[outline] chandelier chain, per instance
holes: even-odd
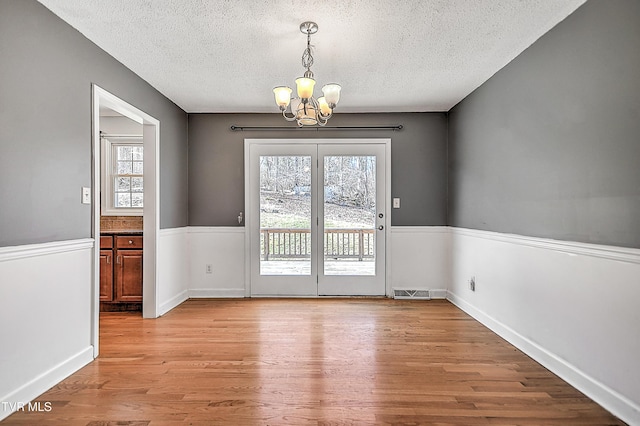
[[[314,59],[312,55],[312,48],[310,43],[311,35],[310,33],[307,33],[307,47],[303,53],[302,58],[302,64],[305,69],[310,70],[310,68],[313,64],[314,63]]]

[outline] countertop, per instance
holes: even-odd
[[[104,230],[100,232],[100,235],[108,236],[109,235],[142,235],[144,231],[140,230],[132,230],[129,229],[125,230]]]

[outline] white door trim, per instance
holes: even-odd
[[[255,144],[302,144],[306,143],[323,144],[385,144],[386,189],[385,200],[385,219],[384,230],[386,243],[385,248],[386,294],[390,298],[392,293],[391,286],[390,251],[391,205],[391,138],[358,138],[350,139],[346,138],[332,139],[260,139],[250,138],[244,140],[245,192],[245,228],[249,222],[247,215],[251,214],[248,210],[251,203],[250,181],[247,177],[251,166],[250,155],[250,147]],[[246,229],[245,236],[245,297],[251,297],[251,233],[249,229]]]
[[[93,298],[92,309],[93,313],[92,336],[92,342],[94,350],[94,357],[98,357],[99,349],[99,292],[100,281],[99,260],[100,246],[99,242],[100,232],[100,184],[101,174],[100,117],[100,106],[105,106],[143,125],[144,167],[144,184],[143,243],[144,247],[143,256],[143,316],[147,318],[155,318],[159,316],[158,295],[157,235],[159,231],[159,137],[160,124],[158,120],[93,83],[92,92],[93,180],[92,184],[93,198],[93,227],[92,234],[95,241],[93,260]]]

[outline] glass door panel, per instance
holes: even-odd
[[[324,156],[324,169],[323,173],[324,187],[324,274],[344,276],[375,275],[376,271],[375,229],[376,201],[376,156],[354,155]]]
[[[312,214],[311,209],[311,156],[260,156],[260,210],[260,275],[311,275],[311,257],[313,253],[311,235]]]

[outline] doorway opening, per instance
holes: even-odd
[[[157,236],[159,229],[159,121],[156,119],[96,85],[92,85],[92,100],[93,176],[92,182],[93,200],[93,212],[92,233],[95,243],[93,261],[93,305],[92,343],[94,348],[94,358],[99,355],[100,277],[101,258],[100,254],[101,218],[101,189],[103,182],[101,168],[103,151],[101,140],[101,111],[109,110],[142,126],[142,145],[144,152],[143,174],[144,178],[144,186],[142,193],[144,204],[142,215],[143,229],[141,244],[145,249],[139,253],[142,257],[142,315],[146,318],[156,318],[159,311],[157,301]],[[132,167],[137,164],[132,153],[131,162]],[[130,199],[135,199],[136,194],[130,194]],[[120,261],[124,262],[126,258],[122,257]]]
[[[322,296],[382,296],[387,294],[386,244],[389,218],[389,190],[390,139],[268,140],[249,140],[245,141],[245,168],[247,273],[248,281],[247,295],[256,297],[285,296],[317,297]]]

